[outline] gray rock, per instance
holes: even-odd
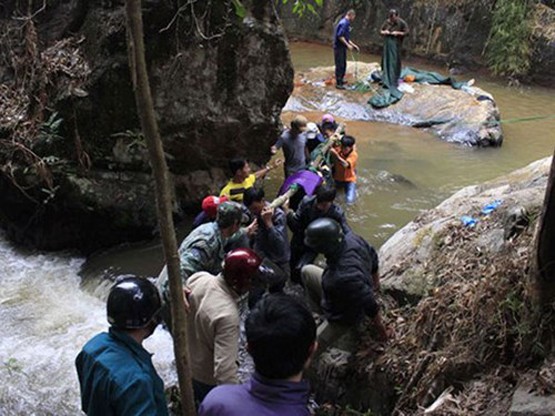
[[[552,158],[545,158],[505,176],[478,186],[470,186],[462,189],[433,209],[423,213],[396,233],[382,245],[379,251],[382,287],[402,304],[408,302],[415,303],[434,286],[434,277],[423,272],[423,265],[434,261],[434,256],[441,255],[441,248],[447,246],[451,243],[446,236],[450,227],[463,227],[460,216],[471,215],[478,219],[478,225],[469,237],[473,239],[475,247],[486,255],[491,255],[503,249],[506,240],[510,238],[527,217],[525,212],[537,211],[542,205]],[[481,208],[497,199],[503,201],[497,209],[499,215],[493,219],[493,213],[487,216],[480,214]],[[488,221],[488,227],[480,227],[480,222]]]
[[[533,391],[532,385],[523,382],[516,390],[513,396],[509,416],[551,416],[555,415],[555,395],[541,396]]]

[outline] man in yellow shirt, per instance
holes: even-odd
[[[229,199],[236,202],[242,203],[243,199],[243,195],[246,189],[253,187],[257,179],[264,177],[270,170],[281,164],[281,160],[277,160],[271,165],[267,165],[264,168],[252,173],[250,166],[247,160],[242,158],[235,158],[230,160],[229,165],[230,170],[233,176],[220,192],[220,196],[225,196]]]

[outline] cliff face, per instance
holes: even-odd
[[[341,0],[327,0],[317,15],[307,14],[302,19],[291,14],[288,8],[283,7],[279,10],[288,36],[305,40],[313,40],[331,44],[334,26],[349,8],[354,7],[357,13],[356,19],[352,26],[352,39],[364,49],[373,53],[381,53],[382,41],[378,31],[387,16],[388,9],[394,6],[398,8],[401,16],[410,26],[410,35],[404,42],[403,49],[407,55],[429,59],[444,64],[456,72],[486,66],[484,55],[490,32],[495,1],[489,0],[476,1],[472,0],[401,0],[393,3],[383,0],[370,0],[363,2],[349,2]],[[535,6],[531,22],[533,29],[531,45],[532,53],[532,66],[529,75],[531,81],[550,86],[554,79],[553,71],[548,69],[555,65],[555,22],[555,12],[549,2]]]
[[[47,249],[78,247],[89,250],[131,239],[150,237],[156,226],[153,189],[144,140],[141,136],[127,60],[124,1],[49,1],[30,9],[16,1],[6,2],[0,8],[2,33],[9,41],[0,46],[0,78],[3,83],[1,102],[4,112],[0,119],[0,139],[11,145],[0,148],[2,166],[0,220],[15,241]],[[203,196],[218,189],[225,179],[228,158],[241,155],[256,163],[265,163],[280,127],[279,115],[293,87],[293,71],[285,37],[271,5],[263,1],[243,1],[245,16],[239,16],[232,1],[198,2],[185,8],[182,1],[149,0],[143,2],[146,49],[152,91],[161,134],[175,186],[176,212],[199,201]],[[43,173],[34,178],[29,172]],[[13,18],[33,16],[32,20]],[[24,146],[14,148],[16,142]]]

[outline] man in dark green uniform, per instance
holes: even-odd
[[[397,10],[391,8],[388,18],[381,27],[380,33],[384,38],[384,44],[381,64],[382,70],[382,79],[384,84],[391,90],[397,88],[399,78],[401,71],[401,48],[404,37],[408,35],[409,29],[407,24],[404,20],[400,18]]]

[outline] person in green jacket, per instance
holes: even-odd
[[[389,10],[388,18],[383,24],[379,33],[384,37],[384,43],[381,66],[382,70],[382,79],[384,84],[390,89],[396,89],[401,72],[401,48],[403,40],[409,33],[409,29],[407,23],[399,17],[399,12],[395,9]]]
[[[75,360],[80,385],[82,410],[89,416],[168,416],[168,409],[164,393],[164,384],[152,364],[151,355],[142,345],[143,341],[152,334],[160,321],[161,299],[157,288],[145,278],[129,277],[119,281],[111,288],[107,303],[107,314],[110,325],[109,332],[100,333],[87,342]]]

